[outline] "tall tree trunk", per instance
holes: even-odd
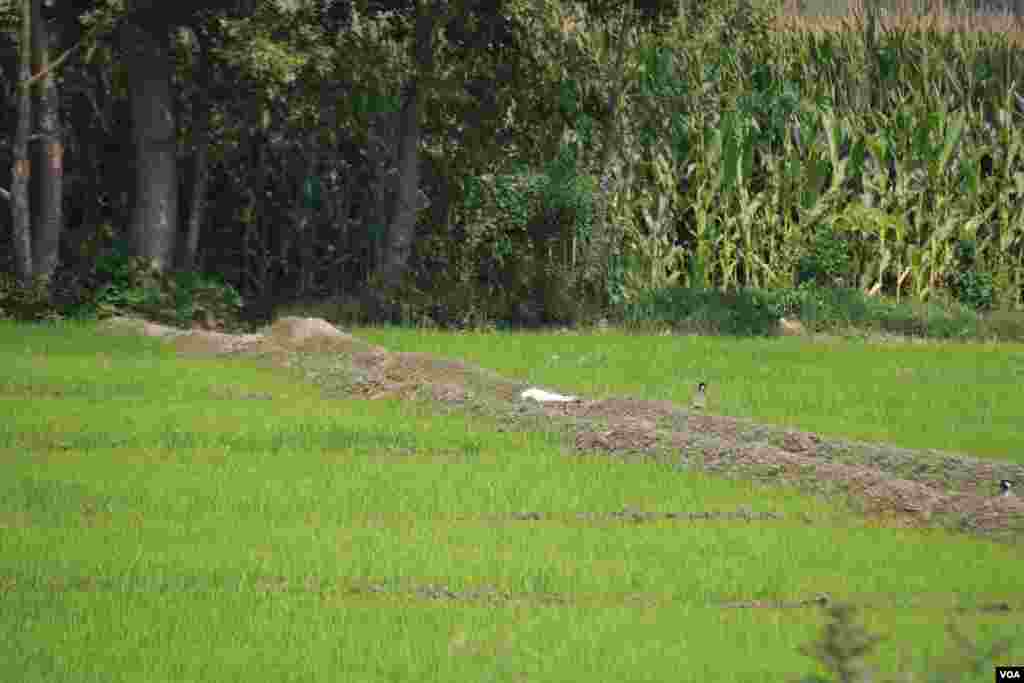
[[[414,38],[411,48],[416,71],[407,86],[400,118],[400,137],[397,163],[398,169],[397,191],[387,235],[387,244],[379,273],[385,287],[395,287],[406,272],[412,249],[419,206],[420,181],[419,148],[421,133],[420,115],[425,94],[425,82],[433,75],[434,59],[433,31],[438,22],[443,20],[443,9],[433,3],[417,3]]]
[[[401,114],[401,128],[398,157],[398,184],[392,216],[387,233],[387,242],[380,271],[384,285],[390,287],[397,285],[407,269],[414,238],[418,209],[420,172],[419,165],[420,117],[420,84],[414,80],[409,85]]]
[[[35,217],[33,251],[33,275],[44,282],[49,282],[58,264],[61,238],[64,230],[63,202],[63,165],[64,149],[59,107],[59,97],[55,77],[50,71],[50,48],[57,45],[53,24],[45,22],[42,15],[42,0],[33,0],[32,24],[33,28],[33,63],[37,73],[44,74],[36,85],[38,89],[37,127],[39,140],[35,165],[39,186],[39,204]]]
[[[199,46],[197,90],[193,105],[193,143],[194,147],[193,174],[185,248],[180,262],[183,269],[192,271],[195,267],[200,233],[206,206],[206,193],[209,175],[208,163],[209,141],[209,121],[210,115],[209,98],[210,78],[209,45],[207,37],[196,31]]]
[[[165,270],[172,265],[177,227],[178,194],[177,190],[176,129],[171,78],[173,65],[168,29],[150,28],[128,23],[121,30],[122,48],[127,72],[136,170],[135,193],[130,222],[130,230],[135,254],[158,270]]]
[[[400,122],[402,111],[393,111],[379,112],[371,116],[368,131],[369,143],[367,152],[374,173],[373,190],[373,203],[369,210],[368,225],[372,243],[369,248],[366,263],[366,274],[369,279],[371,272],[377,272],[383,263],[384,244],[386,240],[387,226],[391,223],[397,190],[397,163],[398,155],[395,142],[400,136]]]
[[[299,193],[300,201],[296,214],[298,219],[295,227],[299,259],[298,268],[299,272],[298,295],[301,299],[312,294],[315,282],[315,269],[314,257],[317,228],[320,223],[319,216],[320,206],[313,204],[314,200],[322,202],[319,174],[320,158],[319,146],[315,135],[311,135],[307,143],[303,148],[304,167],[302,171],[302,182]],[[310,187],[308,193],[306,183],[312,183],[315,187]]]
[[[31,36],[32,0],[22,0],[22,21],[20,43],[18,97],[18,117],[13,149],[12,182],[10,194],[14,243],[16,276],[23,286],[29,285],[32,279],[33,271],[29,186],[31,167],[28,151],[32,112],[29,82],[31,74]]]

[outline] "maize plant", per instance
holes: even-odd
[[[611,45],[598,49],[605,79],[614,53],[621,87],[609,116],[616,116],[614,153],[602,167],[589,169],[595,176],[615,178],[602,200],[618,244],[614,249],[628,265],[625,280],[631,292],[683,283],[693,287],[790,287],[795,283],[801,259],[820,230],[841,236],[851,255],[843,281],[867,290],[919,301],[942,293],[963,265],[956,257],[958,245],[966,239],[977,245],[973,267],[991,275],[1000,301],[1009,306],[1024,306],[1024,101],[1014,80],[1024,73],[1024,51],[1001,34],[894,25],[884,16],[870,32],[845,24],[826,30],[787,29],[758,34],[758,39],[723,44],[716,30],[689,38],[681,28],[660,37],[629,34],[641,50],[620,52]],[[598,76],[585,87],[607,95]],[[606,134],[595,128],[579,139]],[[865,88],[865,73],[875,80]]]

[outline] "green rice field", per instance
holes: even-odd
[[[184,359],[150,339],[96,334],[92,325],[28,326],[0,322],[0,669],[10,681],[444,681],[785,681],[825,672],[799,648],[818,638],[828,616],[812,606],[756,608],[758,601],[801,603],[821,594],[859,607],[857,622],[884,639],[866,661],[890,680],[992,680],[992,664],[1024,663],[1024,547],[939,531],[891,528],[857,517],[837,500],[675,469],[572,454],[554,432],[504,432],[485,418],[439,412],[426,403],[325,398],[319,389],[292,374],[240,359]],[[915,447],[948,449],[1021,462],[1024,348],[1009,346],[880,345],[573,334],[461,335],[367,328],[356,335],[389,348],[451,355],[554,389],[593,395],[628,394],[685,401],[698,378],[711,384],[709,411]],[[671,519],[638,525],[611,515],[625,507],[678,512],[750,510],[760,518]],[[1006,638],[1014,644],[996,659],[982,657],[973,673],[950,625],[983,649]],[[978,609],[993,602],[1007,607],[998,613]]]

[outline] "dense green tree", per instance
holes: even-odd
[[[134,177],[131,209],[128,230],[135,255],[160,271],[173,266],[179,228],[177,99],[173,82],[175,67],[175,42],[182,27],[201,27],[195,35],[203,35],[202,26],[226,16],[236,16],[253,11],[254,3],[247,0],[225,0],[221,2],[155,2],[151,0],[128,0],[120,12],[115,4],[106,0],[78,1],[65,6],[63,16],[65,23],[74,24],[91,15],[106,13],[115,19],[117,45],[123,64],[130,114]],[[191,223],[182,261],[190,263],[194,260],[194,245],[198,239],[198,227]],[[194,191],[192,205],[197,221],[202,219],[202,201]],[[202,193],[204,173],[201,162],[196,177]],[[205,154],[205,142],[197,146]],[[197,48],[202,51],[202,40]]]

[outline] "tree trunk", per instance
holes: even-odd
[[[186,242],[180,263],[183,269],[192,271],[195,267],[200,233],[206,206],[206,195],[209,173],[208,164],[209,142],[209,99],[210,77],[209,46],[207,38],[197,32],[197,39],[199,43],[199,74],[196,95],[193,105],[193,119],[194,171],[191,191]]]
[[[13,144],[12,184],[10,194],[15,257],[15,269],[17,278],[22,286],[30,285],[33,275],[33,270],[29,184],[31,173],[28,145],[30,134],[32,108],[29,81],[31,74],[31,36],[32,0],[22,0],[18,95],[18,116],[15,137]]]
[[[383,255],[387,227],[391,222],[397,189],[397,152],[394,141],[399,138],[401,110],[395,111],[379,112],[371,116],[368,133],[369,143],[367,152],[374,172],[373,203],[369,210],[368,227],[372,242],[368,251],[366,274],[379,270],[384,260]]]
[[[129,100],[136,165],[135,195],[130,221],[130,232],[135,254],[158,270],[165,270],[172,264],[177,226],[178,197],[177,192],[176,129],[171,78],[173,65],[168,29],[154,29],[155,33],[139,25],[127,24],[121,30],[122,47],[129,83]]]
[[[416,70],[407,86],[400,117],[400,137],[397,163],[398,169],[397,191],[387,234],[387,244],[379,273],[384,285],[389,288],[397,285],[407,270],[415,235],[420,189],[419,147],[421,134],[420,114],[425,93],[424,81],[433,74],[434,55],[433,33],[436,22],[441,20],[442,10],[431,3],[418,3],[413,43],[411,47]]]
[[[401,132],[398,157],[398,186],[391,220],[387,233],[387,242],[380,271],[383,283],[389,287],[396,286],[407,269],[414,238],[418,210],[420,173],[419,162],[420,125],[419,118],[420,84],[413,80],[409,86],[401,115]]]
[[[50,70],[49,50],[57,44],[52,26],[43,21],[41,0],[33,0],[32,30],[33,36],[33,61],[36,71],[45,74],[37,83],[38,93],[38,123],[39,143],[35,166],[39,185],[39,204],[35,218],[33,249],[33,274],[38,279],[48,283],[58,265],[60,242],[64,229],[63,204],[63,163],[64,149],[59,107],[59,96],[55,79]]]
[[[298,265],[299,273],[298,294],[300,298],[312,295],[315,283],[315,270],[314,257],[317,228],[319,224],[319,207],[310,203],[318,189],[307,197],[306,182],[319,183],[320,153],[316,136],[312,134],[303,149],[304,167],[302,171],[302,183],[299,194],[300,204],[297,209],[298,222],[296,226],[299,261]]]

